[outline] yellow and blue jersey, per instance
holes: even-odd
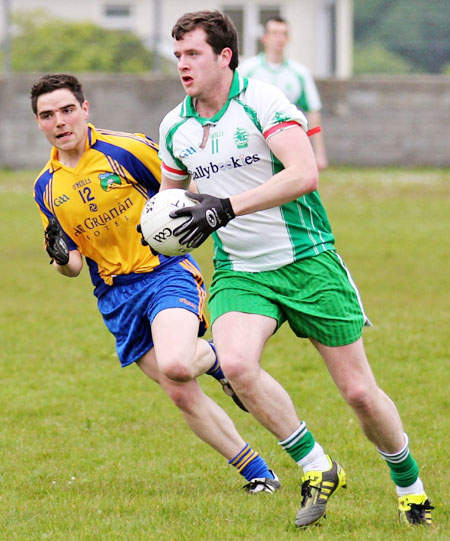
[[[45,229],[50,216],[55,216],[67,236],[70,250],[77,249],[85,256],[97,296],[101,296],[112,284],[116,276],[150,272],[168,261],[165,256],[154,256],[148,248],[141,245],[140,235],[136,230],[145,201],[159,191],[160,182],[160,161],[158,157],[158,146],[150,139],[141,134],[132,134],[98,129],[89,123],[85,152],[75,168],[66,167],[57,160],[58,150],[53,146],[50,159],[34,183],[34,195]]]

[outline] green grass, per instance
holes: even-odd
[[[266,457],[283,482],[283,490],[275,496],[250,497],[238,490],[243,482],[227,462],[191,434],[168,398],[135,367],[120,369],[112,340],[98,315],[87,272],[74,281],[55,274],[43,249],[42,228],[31,196],[34,172],[0,172],[0,258],[1,262],[0,363],[0,540],[108,540],[357,539],[390,540],[449,539],[448,499],[449,369],[449,222],[450,170],[431,169],[373,169],[331,168],[321,176],[321,193],[337,238],[337,246],[359,287],[368,314],[375,325],[364,332],[367,351],[379,383],[397,402],[430,497],[436,507],[432,529],[403,530],[397,523],[395,494],[385,465],[358,428],[355,418],[338,394],[319,357],[307,341],[297,341],[285,325],[269,343],[264,354],[264,366],[285,385],[317,439],[345,466],[349,479],[348,488],[331,500],[329,517],[320,528],[298,532],[292,524],[299,504],[299,471],[268,433],[248,415],[238,410],[210,378],[201,377],[202,386],[232,415],[240,432]],[[208,245],[195,253],[209,282],[211,271]]]

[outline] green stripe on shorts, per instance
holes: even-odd
[[[235,311],[246,313],[263,315],[277,319],[278,327],[286,320],[297,336],[314,339],[327,346],[339,346],[352,343],[359,339],[366,320],[357,290],[339,256],[333,251],[327,251],[314,257],[303,259],[276,270],[256,273],[227,270],[219,270],[215,271],[210,289],[209,308],[213,322],[224,313]]]

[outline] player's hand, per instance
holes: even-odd
[[[53,216],[49,218],[49,223],[45,231],[45,247],[48,254],[57,264],[62,266],[67,264],[69,261],[69,249],[64,233],[57,220]]]
[[[196,248],[202,244],[212,232],[226,225],[229,221],[235,217],[229,198],[222,199],[206,194],[199,194],[188,191],[185,193],[189,198],[198,202],[198,204],[173,211],[170,215],[172,218],[185,216],[189,218],[185,223],[175,229],[173,232],[175,236],[181,236],[179,242],[190,248]]]
[[[136,226],[136,230],[141,236],[141,244],[144,246],[148,246],[151,252],[154,256],[158,256],[159,255],[148,243],[145,239],[142,233],[141,226],[142,225],[138,224]]]

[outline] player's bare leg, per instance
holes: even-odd
[[[215,357],[213,350],[205,340],[197,338],[199,323],[197,315],[187,310],[179,308],[173,308],[160,311],[152,321],[152,333],[159,370],[169,378],[176,381],[189,381],[200,375],[204,374],[213,364]]]
[[[361,338],[353,344],[332,348],[314,343],[324,359],[330,373],[347,403],[352,407],[365,434],[375,445],[390,469],[391,477],[395,484],[398,497],[398,511],[400,522],[405,525],[431,525],[432,521],[431,512],[433,508],[424,490],[423,484],[419,476],[419,469],[409,450],[409,439],[403,431],[401,419],[394,403],[377,385],[366,356]]]
[[[155,346],[137,363],[146,374],[161,385],[181,412],[191,430],[201,439],[219,452],[235,467],[248,482],[245,488],[250,493],[267,492],[272,493],[279,489],[281,485],[275,475],[269,469],[263,458],[248,445],[238,433],[231,419],[219,405],[203,393],[195,378],[209,368],[216,358],[211,346],[204,340],[197,338],[198,326],[198,319],[196,315],[186,310],[171,309],[160,312],[155,318],[152,325],[152,334]],[[176,379],[188,381],[176,381]]]
[[[401,420],[396,407],[392,400],[379,388],[376,382],[365,353],[362,338],[352,344],[338,347],[328,347],[312,341],[322,356],[333,379],[347,403],[352,407],[365,434],[380,450],[389,453],[397,453],[404,445],[404,433]]]
[[[221,385],[224,391],[241,409],[245,408],[223,374],[216,357],[215,347],[202,338],[197,338],[199,320],[195,314],[185,309],[175,308],[164,310],[158,313],[152,324],[152,334],[155,339],[155,345],[159,368],[166,376],[175,381],[188,381],[206,373],[214,377]]]
[[[213,334],[223,370],[236,392],[250,412],[269,430],[280,439],[279,444],[304,471],[302,479],[302,504],[296,518],[296,526],[305,527],[315,523],[325,514],[328,498],[346,483],[345,473],[337,462],[325,455],[324,451],[306,427],[306,423],[300,422],[290,397],[281,385],[259,366],[260,359],[264,345],[275,329],[276,323],[274,319],[264,316],[231,311],[219,317],[213,324]]]
[[[226,458],[230,460],[245,446],[245,442],[237,431],[232,421],[222,408],[207,396],[202,391],[196,380],[184,382],[176,382],[161,373],[156,362],[155,347],[140,360],[138,364],[144,373],[159,383],[182,414],[192,431],[199,437],[214,448]]]
[[[300,423],[290,396],[280,384],[260,366],[260,360],[265,343],[276,329],[276,321],[272,318],[255,314],[248,314],[240,312],[228,312],[217,318],[213,325],[213,336],[223,371],[237,394],[254,417],[266,428],[282,441],[297,429]]]

